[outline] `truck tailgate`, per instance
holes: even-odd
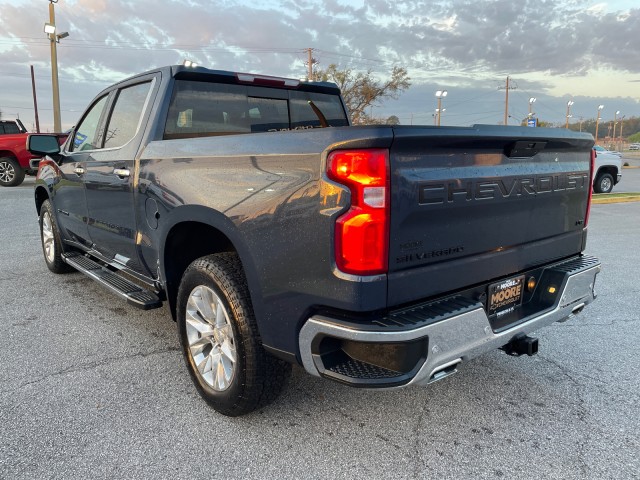
[[[512,275],[524,270],[579,253],[583,248],[588,199],[590,191],[590,162],[593,139],[591,135],[556,129],[486,126],[467,127],[394,127],[394,139],[390,154],[391,188],[391,211],[389,257],[388,305],[393,306],[464,288],[489,280]]]

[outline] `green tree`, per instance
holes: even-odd
[[[388,125],[400,125],[400,121],[398,117],[396,115],[392,115],[387,118],[385,122]]]
[[[640,117],[629,117],[631,118],[618,119],[616,126],[616,138],[619,138],[621,133],[620,129],[622,126],[622,137],[626,138],[640,131]],[[577,122],[569,124],[569,130],[578,131],[587,132],[595,136],[596,124],[596,118],[591,119],[586,119],[581,122]],[[600,140],[608,133],[608,129],[607,125],[611,122],[607,119],[601,119],[599,123],[598,136]]]
[[[374,123],[375,119],[366,114],[366,109],[375,103],[389,98],[396,99],[411,85],[407,70],[401,67],[394,67],[389,79],[380,81],[375,78],[371,69],[364,72],[355,72],[351,69],[340,69],[336,64],[330,64],[326,70],[318,69],[314,80],[331,81],[337,84],[341,91],[343,98],[351,116],[352,123],[357,125]]]

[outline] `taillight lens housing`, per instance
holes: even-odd
[[[593,192],[593,179],[595,167],[595,159],[597,155],[596,151],[593,149],[591,150],[590,169],[589,181],[588,190],[589,194],[587,204],[587,209],[585,218],[585,222],[584,226],[587,227],[589,219]]]
[[[349,188],[351,193],[351,205],[348,211],[336,220],[335,235],[335,261],[339,270],[346,273],[358,275],[373,275],[386,273],[388,269],[389,217],[390,206],[389,187],[389,151],[385,149],[363,149],[359,150],[337,150],[330,153],[327,162],[327,173],[329,178]]]

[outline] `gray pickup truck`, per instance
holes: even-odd
[[[385,388],[427,384],[454,374],[463,362],[497,347],[512,355],[535,354],[539,345],[527,334],[546,325],[571,318],[592,301],[599,260],[584,255],[593,171],[592,135],[557,129],[507,127],[351,126],[337,86],[257,75],[172,66],[134,76],[99,93],[61,148],[54,137],[35,134],[28,139],[32,153],[48,156],[41,162],[34,191],[45,261],[51,272],[81,271],[136,307],[148,309],[168,302],[177,326],[185,361],[198,392],[217,410],[226,415],[243,415],[272,401],[283,389],[294,363],[312,374],[356,387]]]

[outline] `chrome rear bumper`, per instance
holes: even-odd
[[[561,272],[564,277],[555,305],[543,313],[530,316],[514,326],[497,332],[493,330],[482,303],[469,302],[465,308],[451,308],[449,312],[441,313],[451,301],[434,302],[434,309],[439,311],[437,318],[428,319],[423,326],[391,329],[353,327],[337,319],[318,315],[310,317],[300,331],[299,344],[303,367],[312,375],[326,377],[356,386],[377,388],[405,386],[410,384],[425,385],[456,372],[455,367],[460,363],[507,344],[517,335],[530,333],[555,322],[567,320],[579,312],[595,299],[594,287],[596,276],[600,270],[600,262],[592,257],[581,257],[550,267],[556,272]],[[393,370],[347,358],[348,367],[333,368],[325,363],[319,345],[323,338],[331,338],[338,342],[360,342],[374,348],[387,344],[404,344],[422,339],[425,350],[414,367],[404,372],[397,372],[397,381],[393,382]],[[380,381],[376,381],[375,375],[380,374]],[[462,302],[455,300],[458,307]]]

